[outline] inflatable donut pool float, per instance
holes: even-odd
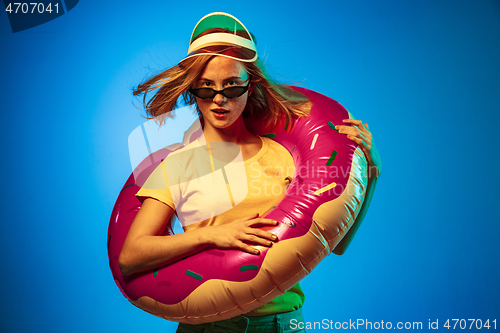
[[[349,117],[348,111],[337,102],[321,94],[301,88],[294,88],[308,97],[312,104],[311,114],[308,118],[295,119],[291,132],[279,128],[268,136],[281,144],[293,155],[296,172],[283,200],[266,215],[280,223],[270,231],[280,238],[271,248],[260,251],[260,255],[254,255],[235,250],[210,249],[185,258],[169,265],[138,274],[123,277],[118,264],[118,257],[131,224],[141,204],[135,195],[147,177],[172,150],[161,149],[148,157],[137,167],[144,172],[132,174],[122,188],[112,213],[108,231],[108,252],[110,266],[116,283],[125,297],[133,304],[145,311],[167,320],[185,323],[197,324],[222,320],[246,313],[272,300],[290,288],[312,271],[321,260],[331,253],[355,221],[364,200],[367,183],[367,163],[363,153],[357,144],[335,130],[334,126]],[[162,235],[173,234],[169,224]]]

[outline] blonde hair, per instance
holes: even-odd
[[[292,123],[292,117],[305,117],[309,115],[311,106],[309,100],[302,94],[294,90],[288,85],[275,83],[268,75],[260,59],[254,62],[241,62],[250,78],[253,91],[249,96],[243,115],[247,128],[255,134],[261,135],[266,134],[277,126],[283,126],[290,130]],[[214,55],[200,55],[185,59],[178,64],[148,79],[134,90],[133,95],[143,95],[143,106],[150,119],[162,116],[163,120],[171,116],[171,112],[177,105],[178,98],[182,95],[185,105],[192,105],[197,103],[195,97],[188,91],[202,73],[206,65]],[[245,49],[234,47],[228,47],[225,51],[244,53]],[[156,91],[151,99],[147,100],[147,94]],[[197,107],[199,116],[202,115]]]

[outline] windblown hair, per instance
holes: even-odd
[[[305,117],[309,115],[311,106],[309,100],[303,95],[294,90],[289,85],[273,83],[261,62],[258,58],[256,62],[242,62],[247,73],[251,78],[251,85],[253,85],[253,92],[249,96],[243,115],[247,128],[255,134],[262,135],[279,124],[291,130],[292,117]],[[171,117],[171,112],[177,105],[178,98],[182,95],[185,105],[191,105],[196,104],[196,99],[188,90],[194,85],[209,61],[214,55],[200,55],[187,58],[178,64],[148,79],[134,90],[133,95],[143,95],[144,110],[148,113],[148,119],[159,117],[164,121],[167,117]],[[219,53],[223,54],[246,53],[245,49],[229,46]],[[153,98],[147,100],[147,94],[154,92]],[[201,113],[197,107],[198,113],[201,118]]]

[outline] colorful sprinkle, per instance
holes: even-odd
[[[273,133],[268,134],[263,135],[264,137],[273,138],[277,136]]]
[[[158,268],[155,268],[154,270],[153,277],[156,277],[158,273]]]
[[[338,131],[339,130],[335,129],[335,125],[331,122],[328,122],[328,124],[330,127],[332,129],[338,132]]]
[[[313,150],[315,146],[317,139],[319,135],[319,134],[316,133],[313,138],[312,144],[311,145],[310,150]]]
[[[243,265],[245,266],[241,266],[240,269],[241,272],[253,270],[258,270],[258,266],[256,265]]]
[[[329,159],[326,164],[328,166],[330,166],[334,160],[337,154],[337,152],[338,151],[334,150],[331,155]]]
[[[186,270],[185,274],[194,278],[200,281],[202,281],[203,277],[200,275],[189,270]]]
[[[318,195],[326,191],[327,191],[336,186],[336,183],[334,182],[314,192],[314,194]]]
[[[271,210],[277,207],[275,206],[272,207],[265,212],[263,213],[265,214]]]

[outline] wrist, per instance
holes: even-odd
[[[214,243],[213,237],[211,237],[209,232],[206,232],[209,227],[204,227],[206,228],[201,228],[191,232],[196,233],[195,238],[196,241],[202,249],[203,248],[208,247],[213,245]]]

